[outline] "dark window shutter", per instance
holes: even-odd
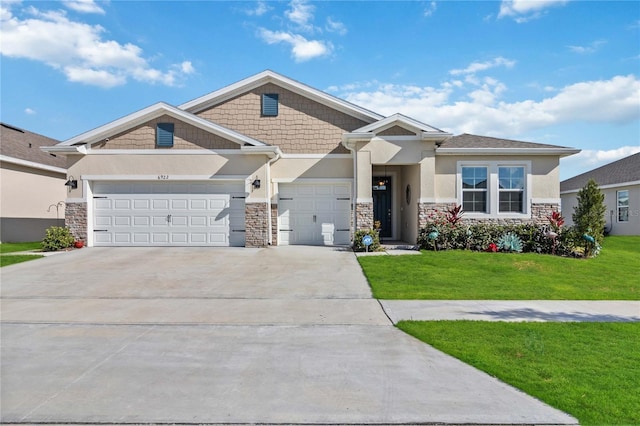
[[[157,147],[172,147],[173,145],[174,127],[174,123],[157,123],[156,142]]]
[[[279,94],[262,94],[262,116],[278,116],[278,108]]]

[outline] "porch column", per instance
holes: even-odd
[[[357,151],[356,157],[357,183],[355,196],[356,200],[355,229],[373,229],[373,202],[371,182],[372,180],[372,172],[371,153],[367,151]]]

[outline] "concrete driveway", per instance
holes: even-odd
[[[459,423],[482,424],[576,424],[576,420],[408,336],[394,328],[371,293],[352,252],[321,247],[280,247],[265,249],[144,248],[96,248],[79,250],[2,268],[1,422],[5,423],[171,423],[194,424],[218,423],[337,424]]]

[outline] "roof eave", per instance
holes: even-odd
[[[270,146],[264,145],[266,146],[242,146],[241,151],[248,154],[254,154],[265,155],[269,158],[281,157],[282,153],[279,147],[275,146]]]
[[[22,166],[31,168],[53,172],[67,175],[66,174],[66,169],[35,162],[16,158],[3,155],[0,155],[0,162],[4,162]]]
[[[114,135],[128,130],[160,116],[167,115],[224,138],[232,141],[241,145],[247,144],[259,146],[267,145],[262,142],[216,124],[165,103],[160,102],[150,106],[70,139],[63,142],[56,146],[90,145],[104,140]]]
[[[436,148],[436,155],[544,155],[564,157],[579,153],[582,150],[570,148],[443,148]]]

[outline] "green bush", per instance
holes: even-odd
[[[597,254],[598,248],[604,239],[605,217],[606,207],[604,204],[604,195],[600,190],[596,182],[591,178],[586,185],[579,191],[577,197],[578,205],[574,208],[574,212],[572,216],[577,232],[581,235],[585,235],[582,244],[584,248],[584,255],[589,258]],[[586,236],[592,237],[595,241],[591,242]]]
[[[46,231],[46,235],[42,242],[42,247],[44,251],[55,251],[66,248],[70,247],[74,244],[75,240],[71,234],[68,228],[64,227],[51,226]]]
[[[466,225],[462,224],[454,227],[447,226],[438,228],[439,235],[435,242],[438,250],[463,249],[477,251],[485,251],[491,243],[498,244],[502,235],[511,234],[519,238],[522,244],[522,252],[527,252],[568,256],[574,254],[574,247],[582,243],[574,228],[562,228],[558,230],[554,245],[554,240],[548,236],[549,227],[542,225],[527,224],[511,225],[479,224]],[[417,242],[423,250],[434,250],[433,241],[428,239],[428,234],[434,231],[434,226],[430,224],[420,230]]]
[[[354,233],[353,250],[356,251],[366,251],[366,246],[362,242],[363,237],[366,235],[370,235],[373,239],[373,243],[369,246],[368,251],[378,251],[381,249],[379,237],[379,232],[370,228],[365,230],[358,230]]]

